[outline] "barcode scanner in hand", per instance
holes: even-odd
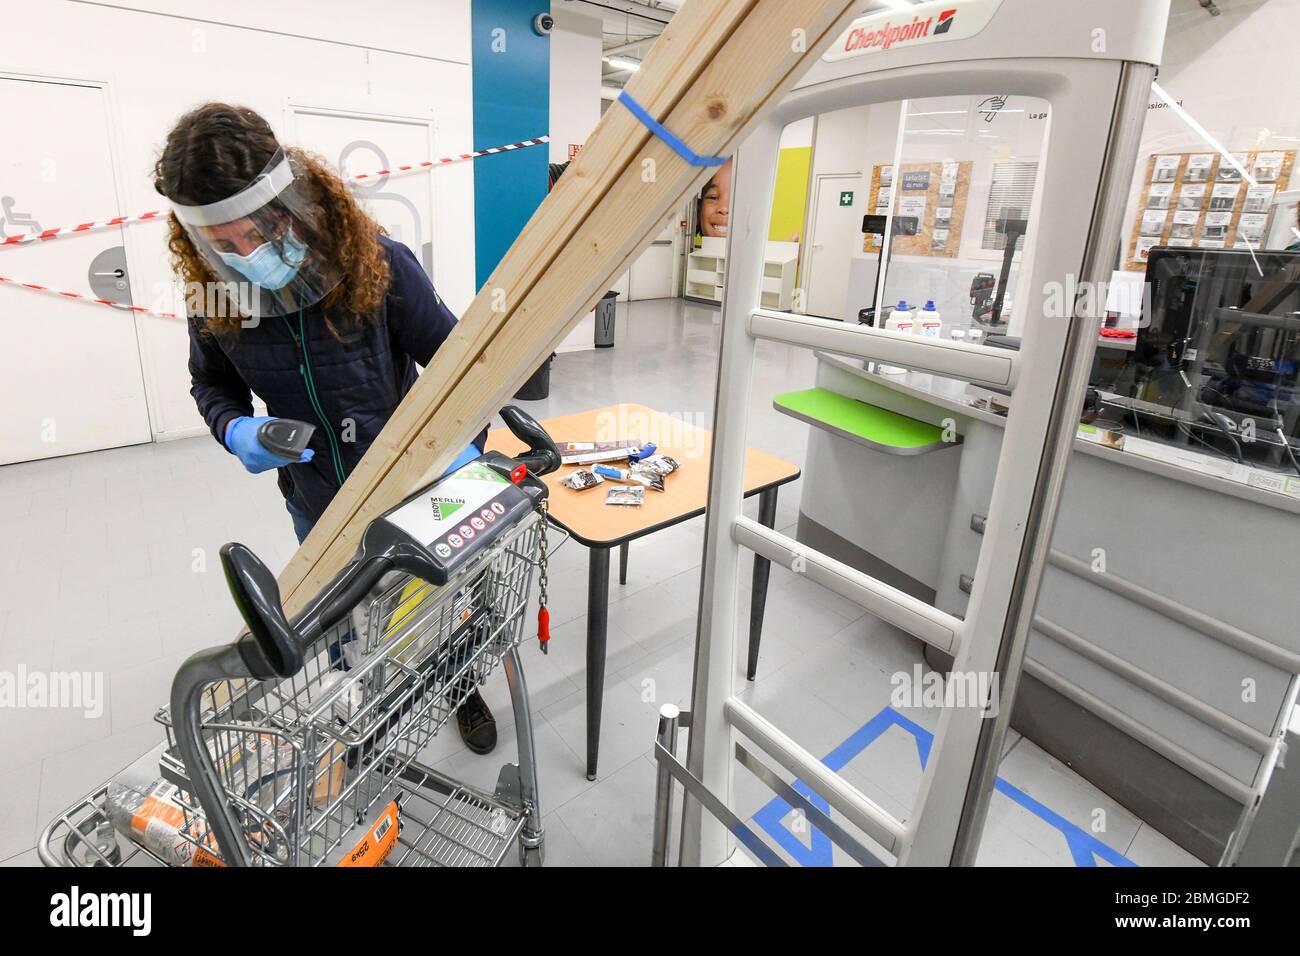
[[[257,437],[262,446],[272,453],[297,461],[307,446],[315,430],[315,426],[305,422],[283,418],[275,418],[261,424],[257,432]]]

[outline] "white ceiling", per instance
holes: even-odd
[[[615,50],[614,56],[638,62],[684,0],[553,0],[552,9],[567,9],[589,16],[599,17],[602,22],[604,50]],[[606,63],[603,71],[605,84],[620,87],[632,74],[625,70],[620,71]],[[628,51],[622,48],[642,40],[638,46]]]

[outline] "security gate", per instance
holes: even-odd
[[[1147,102],[1168,18],[1168,0],[1099,0],[1085,5],[1058,0],[949,0],[871,14],[857,20],[778,108],[746,139],[735,160],[736,192],[732,209],[688,752],[684,766],[673,756],[674,715],[661,720],[656,860],[662,862],[667,838],[668,775],[686,785],[680,863],[715,866],[728,861],[739,838],[764,862],[780,862],[733,813],[733,774],[738,761],[808,815],[808,820],[859,861],[928,865],[973,864],[1013,701],[1042,569],[1097,333],[1097,314],[1084,314],[1082,300],[1061,320],[1044,317],[1049,283],[1100,283],[1110,275]],[[781,130],[792,121],[861,104],[992,91],[1042,98],[1050,104],[1047,138],[1039,173],[1036,241],[1025,257],[1028,323],[1019,352],[855,326],[760,307],[765,247]],[[1011,407],[967,616],[960,619],[746,517],[742,511],[742,478],[756,345],[761,339],[833,352],[1011,391]],[[736,695],[737,597],[742,549],[790,568],[954,658],[953,672],[994,676],[984,707],[945,706],[916,804],[907,820],[895,818]],[[801,781],[882,850],[865,848],[763,764],[765,758]],[[737,731],[758,746],[757,756],[736,743]]]

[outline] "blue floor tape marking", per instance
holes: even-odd
[[[994,782],[997,790],[1062,833],[1077,867],[1096,867],[1099,858],[1115,866],[1133,867],[1137,864],[999,776]],[[809,844],[805,843],[781,821],[793,808],[781,797],[775,797],[751,817],[799,865],[809,867],[833,866],[833,852],[831,840],[809,824]],[[821,762],[837,773],[893,726],[898,726],[913,736],[922,770],[926,766],[933,743],[933,734],[890,707],[886,707],[866,724],[828,754]],[[795,781],[793,787],[820,810],[829,815],[829,805],[800,781]]]

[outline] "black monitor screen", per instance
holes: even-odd
[[[1300,425],[1300,404],[1297,393],[1300,365],[1300,252],[1160,248],[1150,250],[1147,268],[1149,301],[1120,392],[1144,402],[1175,409],[1193,421],[1219,412],[1239,423],[1253,418],[1255,427],[1275,435],[1279,423],[1287,435],[1296,436]]]

